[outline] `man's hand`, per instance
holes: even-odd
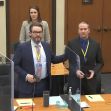
[[[80,70],[77,70],[76,73],[77,77],[81,79],[85,78],[84,77],[84,73]]]
[[[26,81],[30,82],[28,83],[32,83],[36,82],[36,80],[32,74],[27,74],[26,79]]]
[[[86,78],[88,79],[92,79],[94,76],[94,71],[93,70],[89,70],[90,74],[90,76]]]

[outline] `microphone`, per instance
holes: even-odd
[[[74,55],[76,56],[77,68],[77,69],[81,70],[80,59],[80,57],[73,49],[66,45],[66,50],[72,53],[74,57]],[[80,86],[76,87],[74,85],[74,88],[78,88],[77,89],[76,90],[75,92],[77,91],[77,90],[78,89],[82,90],[81,89],[81,86],[80,88],[81,84],[81,80],[80,78]],[[73,60],[73,58],[70,59]],[[70,54],[69,52],[68,54]],[[71,87],[73,88],[73,86]],[[71,92],[73,92],[74,93],[74,91]],[[76,58],[74,58],[74,59],[75,59]],[[73,67],[74,67],[74,66],[73,65]],[[76,89],[73,89],[74,90]]]
[[[33,107],[34,109],[33,104],[35,92],[35,84],[34,82],[33,88],[32,99],[32,111],[33,111]]]
[[[35,73],[34,77],[36,80],[36,82],[40,82],[40,79]]]
[[[33,75],[36,80],[37,81],[33,83],[33,87],[32,100],[32,111],[33,111],[33,107],[34,109],[33,104],[35,92],[35,88],[36,82],[39,82],[40,81],[35,73],[34,75]]]
[[[76,55],[76,58],[78,69],[80,69],[80,58],[78,54],[72,49],[70,47],[66,46],[66,50],[67,49],[75,55]]]
[[[66,46],[66,48],[72,52],[72,53],[76,55],[76,58],[78,69],[81,69],[82,67],[82,72],[85,74],[84,77],[89,77],[90,75],[90,73],[87,67],[83,67],[81,66],[80,68],[80,58],[78,54],[72,49],[70,47]]]
[[[33,90],[32,97],[32,111],[33,111],[33,107],[34,109],[33,104],[35,92],[35,88],[36,82],[40,82],[40,78],[35,74],[33,75],[36,80],[36,81],[33,86]]]

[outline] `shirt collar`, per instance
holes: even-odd
[[[84,39],[80,38],[80,43],[83,44],[83,43],[87,44],[88,40],[89,39]]]
[[[33,40],[31,40],[31,45],[33,46],[37,46],[37,45]],[[40,46],[42,46],[41,41],[38,45]]]

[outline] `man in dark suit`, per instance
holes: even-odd
[[[33,93],[34,92],[35,92],[34,96],[42,96],[44,90],[49,90],[50,84],[51,62],[54,63],[62,62],[64,58],[64,56],[63,55],[59,56],[55,56],[52,52],[50,47],[48,43],[44,42],[41,42],[43,29],[41,24],[37,23],[33,23],[30,27],[30,33],[31,41],[21,44],[17,47],[14,57],[14,67],[15,71],[18,75],[18,81],[19,87],[18,85],[19,91],[19,97],[32,97]],[[39,53],[37,52],[38,50],[39,52]]]
[[[69,71],[70,71],[68,80],[69,86],[72,86],[72,90],[74,94],[75,93],[77,88],[79,88],[80,89],[82,94],[94,94],[99,92],[97,91],[100,86],[100,76],[99,72],[103,65],[103,61],[101,52],[100,45],[94,40],[89,37],[90,30],[89,25],[85,22],[81,22],[78,26],[78,32],[79,36],[73,40],[69,42],[66,48],[66,55],[68,56],[69,60]],[[77,58],[77,55],[79,55],[80,61],[80,66],[77,67],[77,64],[78,60],[73,57]],[[77,54],[74,54],[75,53]],[[100,89],[99,90],[100,92]]]

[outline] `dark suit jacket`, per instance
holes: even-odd
[[[25,81],[25,80],[27,73],[35,75],[33,74],[35,73],[34,64],[32,52],[31,43],[30,41],[28,42],[21,44],[18,46],[14,56],[14,67],[15,71],[18,75],[19,79],[18,77],[19,84],[18,82],[19,86],[19,91],[25,93],[31,93],[33,89],[33,84],[31,84]],[[62,62],[64,58],[64,56],[55,56],[52,52],[50,47],[48,43],[42,42],[43,47],[46,55],[47,72],[47,76],[50,77],[51,69],[51,62],[54,63]]]
[[[87,59],[86,64],[83,59],[84,57],[81,50],[80,39],[80,37],[78,37],[76,38],[70,42],[68,43],[68,47],[70,47],[74,52],[80,56],[80,61],[81,71],[83,66],[84,68],[84,66],[88,68],[86,69],[93,70],[94,70],[95,74],[95,75],[99,72],[103,65],[103,61],[101,52],[100,45],[95,41],[90,38],[89,39],[89,47],[87,53]],[[69,85],[73,86],[76,91],[77,87],[80,87],[80,82],[81,82],[77,77],[75,71],[76,73],[77,67],[77,61],[74,60],[74,57],[72,57],[72,52],[67,50],[66,52],[69,53],[66,55],[68,55],[70,67],[69,68],[70,73],[69,76]]]

